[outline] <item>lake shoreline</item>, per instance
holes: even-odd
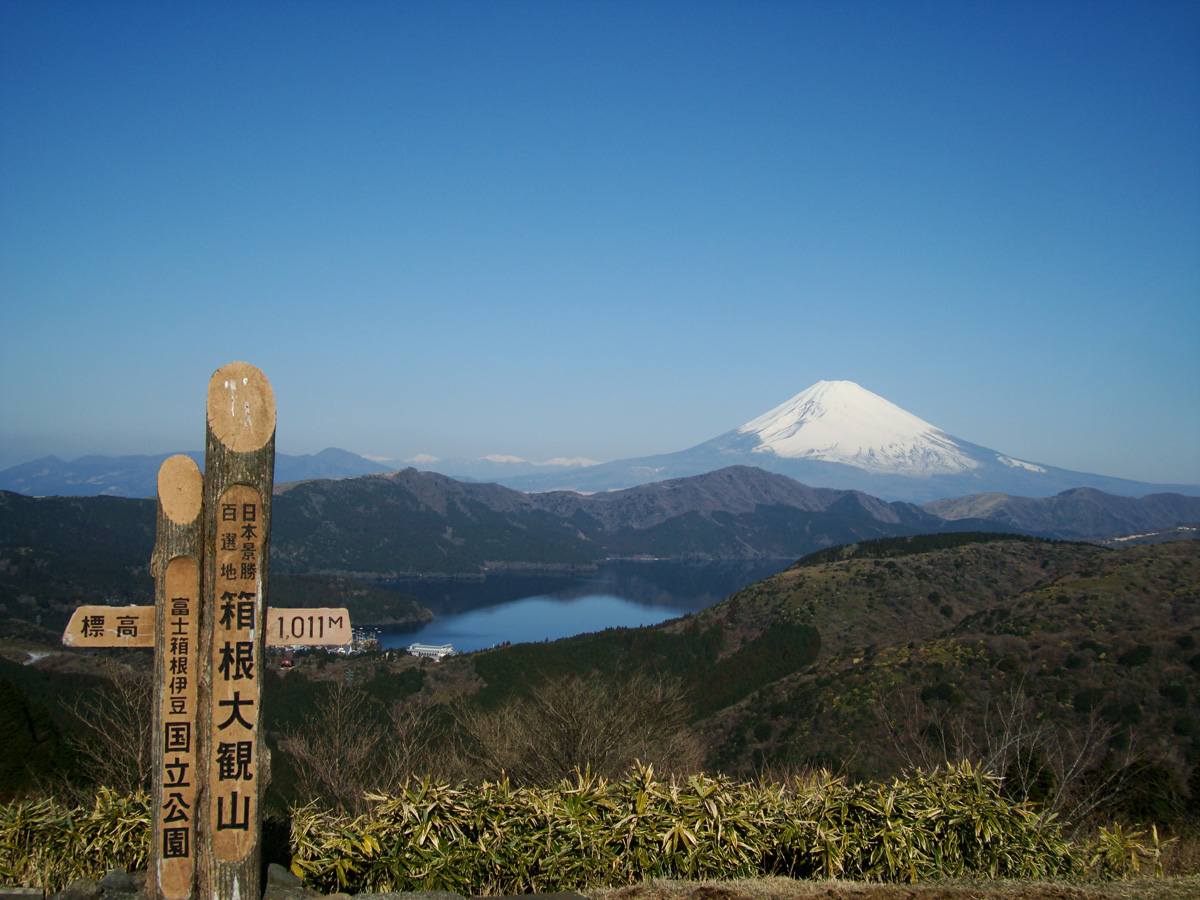
[[[632,556],[608,557],[588,564],[560,564],[525,562],[485,562],[483,571],[454,573],[426,572],[395,572],[387,573],[322,570],[311,574],[332,575],[346,577],[377,586],[388,586],[393,582],[408,581],[436,583],[443,582],[458,582],[467,583],[485,580],[490,575],[516,574],[529,576],[568,577],[597,573],[607,566],[628,564],[642,566],[665,564],[701,568],[724,565],[739,566],[752,566],[795,563],[795,557],[787,556],[774,557],[768,556],[705,558],[692,556],[664,557]]]
[[[387,628],[380,637],[384,649],[403,647],[412,642],[436,645],[452,644],[461,653],[508,643],[527,643],[553,640],[614,628],[648,627],[705,609],[750,584],[780,572],[794,561],[789,558],[766,561],[677,561],[640,558],[608,561],[596,567],[539,569],[505,567],[471,579],[398,579],[380,583],[380,587],[411,594],[434,612],[434,620],[426,626]]]

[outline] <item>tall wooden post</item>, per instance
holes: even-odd
[[[207,768],[207,789],[198,818],[197,900],[257,900],[260,896],[261,838],[261,802],[270,773],[261,721],[261,668],[265,661],[266,599],[276,417],[273,390],[260,369],[237,361],[219,369],[210,380],[207,398],[206,469],[204,479],[204,549],[200,654],[199,766]]]
[[[151,564],[155,585],[154,621],[158,625],[143,629],[154,634],[154,707],[153,756],[155,763],[152,813],[156,820],[151,830],[151,867],[146,888],[152,900],[192,900],[197,820],[200,808],[197,798],[205,779],[196,766],[198,731],[197,721],[201,557],[203,537],[202,476],[196,463],[187,456],[174,456],[165,461],[158,472],[157,537]]]
[[[352,641],[349,613],[345,608],[269,609],[266,605],[276,415],[273,392],[263,373],[246,363],[231,363],[213,374],[207,396],[206,476],[188,456],[167,459],[159,470],[157,535],[151,566],[156,586],[154,607],[86,605],[76,609],[62,636],[65,645],[75,647],[154,647],[154,776],[150,868],[146,887],[149,900],[258,900],[261,894],[261,808],[270,770],[260,719],[265,646],[344,645]]]

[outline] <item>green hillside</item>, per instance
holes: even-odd
[[[1200,542],[1188,541],[1112,552],[1084,545],[1006,540],[896,556],[902,542],[893,542],[874,558],[855,552],[842,561],[807,561],[726,601],[704,615],[725,618],[727,627],[749,635],[771,618],[787,614],[821,633],[821,658],[705,723],[714,761],[727,768],[820,762],[876,777],[915,763],[927,765],[967,755],[977,758],[1000,753],[1006,740],[1061,757],[1087,744],[1085,767],[1116,766],[1123,760],[1149,760],[1183,784],[1200,747]]]
[[[498,648],[443,663],[439,675],[481,685],[475,700],[489,709],[535,688],[546,678],[599,674],[616,682],[640,669],[680,681],[690,699],[691,721],[702,740],[710,769],[746,774],[772,767],[826,766],[863,779],[895,774],[912,765],[930,766],[968,756],[1004,769],[1021,745],[1045,778],[1100,778],[1133,762],[1153,772],[1153,797],[1133,798],[1129,803],[1182,803],[1200,745],[1200,542],[1188,541],[1119,550],[1002,535],[974,534],[888,539],[824,551],[701,612],[651,629],[617,629],[556,642]],[[1078,772],[1062,772],[1068,752],[1075,752]]]

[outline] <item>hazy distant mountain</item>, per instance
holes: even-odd
[[[966,519],[987,521],[1011,530],[1037,534],[1048,534],[1067,539],[1151,532],[1200,521],[1200,499],[1174,493],[1149,495],[1139,498],[1116,496],[1090,488],[1077,488],[1046,498],[1017,497],[1000,494],[985,494],[931,502],[921,508],[946,520]]]
[[[0,489],[33,496],[89,496],[152,497],[156,495],[158,468],[171,454],[112,457],[93,455],[66,462],[52,455],[0,471]],[[340,449],[328,448],[316,454],[296,456],[276,453],[275,482],[282,483],[319,478],[345,478],[388,471],[387,467]],[[195,451],[184,454],[195,459],[200,467],[204,467],[204,452]]]
[[[391,467],[338,448],[327,448],[318,453],[298,456],[292,456],[276,453],[274,483],[281,484],[304,480],[334,478],[347,478],[380,473],[390,471]]]
[[[1200,485],[1158,485],[1066,470],[1023,460],[956,438],[856,384],[848,381],[822,381],[747,424],[689,449],[674,453],[612,462],[569,472],[542,473],[504,479],[501,483],[522,490],[565,489],[583,491],[602,491],[717,470],[732,465],[752,465],[811,485],[864,492],[877,497],[918,503],[985,492],[1044,498],[1073,488],[1092,487],[1115,495],[1137,496],[1168,491],[1200,496]]]
[[[512,456],[491,455],[478,459],[456,457],[452,458],[440,458],[429,456],[421,456],[405,461],[408,465],[421,471],[434,471],[460,481],[505,483],[509,479],[579,470],[600,464],[596,461],[583,458],[557,458],[539,462]]]

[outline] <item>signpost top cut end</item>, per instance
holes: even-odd
[[[264,446],[274,434],[276,422],[276,411],[273,391],[265,375],[257,368],[245,362],[233,362],[217,370],[210,379],[207,398],[207,421],[213,435],[225,446],[236,452],[251,452]]]
[[[196,463],[192,458],[180,454],[166,459],[159,469],[157,485],[160,504],[165,515],[176,524],[185,525],[195,520],[200,514],[202,506],[203,477]]]

